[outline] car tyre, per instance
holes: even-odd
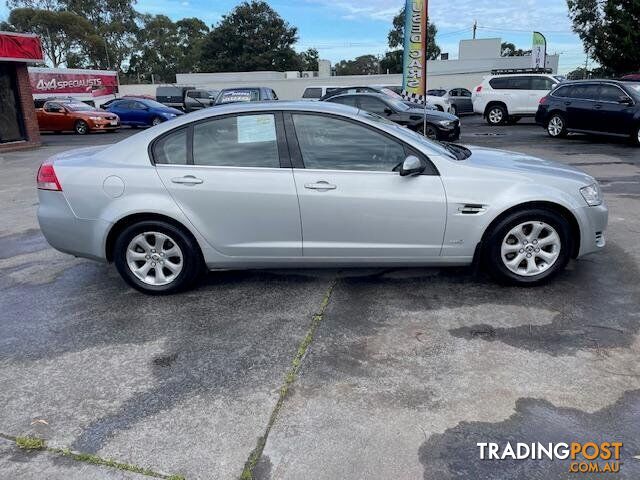
[[[553,113],[550,117],[547,123],[546,128],[548,135],[553,138],[563,138],[567,136],[568,132],[567,127],[567,123],[565,117],[560,113]]]
[[[450,113],[455,116],[458,116],[458,109],[456,105],[452,105],[450,109]]]
[[[633,134],[631,139],[633,144],[636,146],[640,147],[640,125],[637,125],[635,128],[635,133]]]
[[[571,226],[566,218],[554,210],[539,208],[530,208],[511,213],[491,227],[486,236],[483,251],[483,262],[492,276],[501,283],[519,286],[537,286],[545,283],[565,269],[571,257],[572,247]]]
[[[74,130],[77,134],[81,135],[85,135],[89,132],[89,128],[88,123],[82,120],[78,120],[75,124],[74,126]]]
[[[486,115],[487,123],[492,126],[497,126],[506,124],[509,120],[509,115],[507,110],[505,106],[501,105],[492,105],[488,110]]]
[[[114,244],[113,257],[116,268],[127,284],[143,293],[151,295],[165,295],[183,291],[191,287],[206,269],[199,246],[193,237],[180,228],[170,223],[162,221],[141,221],[126,228],[119,234]]]
[[[159,117],[154,117],[152,120],[151,124],[152,126],[156,126],[163,122],[163,119]]]
[[[437,129],[433,126],[427,123],[426,128],[426,134],[425,136],[431,140],[438,140],[438,133]],[[425,132],[422,125],[418,126],[418,130],[421,134]]]

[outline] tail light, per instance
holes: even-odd
[[[547,104],[549,100],[548,97],[542,97],[540,100],[539,104],[541,105],[545,105]]]
[[[53,164],[49,163],[43,163],[40,167],[38,171],[37,178],[37,188],[43,190],[62,191],[62,188],[60,184],[54,169]]]
[[[483,85],[479,85],[476,89],[476,91],[475,89],[476,93],[480,93],[481,92],[483,87],[481,86]]]

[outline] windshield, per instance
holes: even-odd
[[[428,92],[427,90],[427,95],[441,97],[445,95],[447,91],[443,90],[429,90]]]
[[[402,99],[401,95],[400,95],[388,88],[384,87],[380,89],[380,91],[390,97],[395,99],[400,100]]]
[[[147,106],[151,108],[161,109],[165,109],[168,107],[167,106],[163,104],[153,100],[146,100],[142,102],[145,106]]]
[[[627,84],[627,85],[631,91],[635,92],[636,94],[640,94],[640,84]]]
[[[410,109],[410,107],[408,106],[402,101],[394,99],[387,99],[387,102],[393,106],[397,111],[406,111]]]
[[[77,103],[68,103],[64,104],[66,108],[72,111],[92,111],[97,110],[96,108],[84,103],[79,102]]]
[[[235,90],[223,91],[216,102],[220,104],[227,103],[242,102],[246,102],[257,101],[259,98],[259,94],[258,90],[249,90]]]
[[[431,151],[454,160],[461,160],[471,156],[471,152],[466,148],[453,144],[444,144],[437,141],[433,141],[414,131],[402,126],[376,114],[359,110],[359,114],[369,120],[386,125],[397,131],[403,135],[408,135]]]

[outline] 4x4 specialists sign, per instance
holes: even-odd
[[[428,12],[428,0],[407,0],[405,8],[404,51],[403,78],[403,97],[408,100],[421,104],[425,102],[427,64],[426,60]]]
[[[28,71],[33,94],[41,96],[80,95],[95,97],[114,94],[118,92],[118,79],[117,72],[113,71],[92,70],[82,69],[68,69],[42,68],[30,67]]]

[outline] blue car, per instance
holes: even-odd
[[[168,107],[156,101],[147,99],[122,99],[113,101],[104,107],[106,110],[119,116],[122,125],[128,125],[132,127],[149,126],[153,126],[174,118],[183,114],[183,112],[174,108]]]

